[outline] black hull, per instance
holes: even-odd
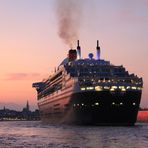
[[[46,104],[46,108],[42,105],[43,106],[39,106],[41,113],[41,118],[43,121],[47,121],[51,123],[65,123],[72,124],[93,125],[116,125],[121,126],[130,125],[134,125],[137,119],[137,115],[140,103],[141,97],[141,91],[136,91],[116,92],[104,91],[100,92],[94,91],[88,91],[90,92],[86,92],[76,93],[67,99],[66,98],[67,102],[68,103],[66,107],[64,107],[65,103],[64,99],[62,99],[55,101],[57,103],[61,105],[58,108],[54,109],[54,105],[50,103],[51,104]],[[53,106],[53,110],[47,110],[48,106]]]

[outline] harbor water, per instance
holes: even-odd
[[[4,122],[0,122],[0,148],[144,148],[148,147],[148,123],[138,123],[133,127],[117,127],[107,126],[109,127],[103,126],[87,126],[65,125],[55,125],[45,124],[40,121],[6,121],[8,122],[2,121]]]

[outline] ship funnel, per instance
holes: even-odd
[[[96,55],[96,60],[100,60],[100,50],[99,41],[97,40]]]
[[[77,58],[77,51],[74,49],[70,49],[69,52],[68,57],[70,62],[71,61],[75,61]]]
[[[77,59],[81,59],[81,47],[79,45],[79,39],[77,42]]]

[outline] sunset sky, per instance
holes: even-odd
[[[61,0],[0,0],[0,79],[0,104],[5,102],[8,103],[15,103],[21,105],[25,104],[28,99],[31,106],[36,106],[37,103],[36,98],[36,92],[32,87],[32,83],[40,81],[45,78],[54,71],[54,69],[66,56],[69,49],[69,46],[65,44],[58,34],[59,27],[57,13],[57,2]],[[144,83],[141,106],[144,107],[148,107],[148,32],[148,0],[77,0],[81,2],[80,7],[82,10],[78,20],[77,28],[78,36],[82,49],[82,56],[86,57],[90,51],[95,54],[96,40],[99,39],[101,48],[101,58],[111,61],[112,64],[125,66],[130,73],[134,73],[141,77],[143,77]],[[75,47],[76,41],[73,41],[73,47]],[[62,0],[64,1],[70,1],[68,0]],[[72,10],[76,12],[76,9]]]

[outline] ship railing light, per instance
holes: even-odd
[[[83,106],[84,106],[84,103],[80,104]]]
[[[85,90],[87,88],[81,88],[81,90]]]
[[[122,101],[121,103],[120,101],[120,105],[123,105]]]
[[[134,90],[138,89],[136,87],[132,87],[133,91]]]
[[[142,88],[140,87],[136,88],[139,90],[142,90]]]
[[[119,87],[115,86],[112,86],[111,89],[117,89]]]
[[[119,89],[125,89],[125,87],[123,86],[119,86]]]
[[[124,88],[122,88],[121,91],[126,91],[126,89]]]
[[[112,105],[115,105],[115,102],[112,102]]]
[[[95,88],[93,87],[88,87],[85,89],[89,90],[93,90]]]
[[[115,89],[113,88],[111,88],[110,91],[115,91]]]
[[[104,89],[110,89],[110,87],[108,86],[104,86]]]
[[[101,91],[102,89],[102,87],[98,86],[96,86],[95,89],[97,91]]]
[[[127,89],[130,89],[132,87],[128,86],[127,85]]]

